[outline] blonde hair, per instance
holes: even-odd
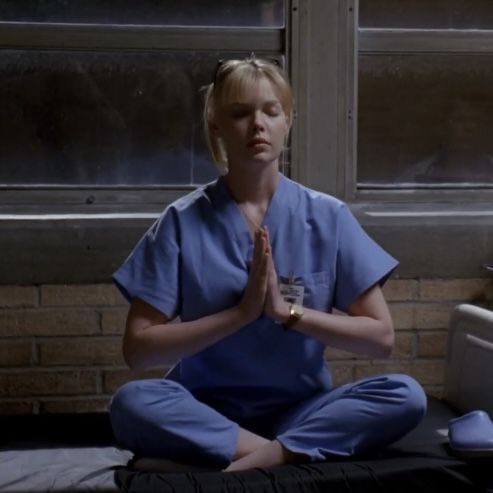
[[[289,125],[291,125],[293,114],[293,96],[290,84],[286,76],[276,64],[266,60],[253,57],[242,60],[230,60],[219,63],[213,82],[206,87],[204,111],[204,122],[206,139],[214,161],[222,174],[226,174],[228,167],[228,160],[226,151],[219,138],[212,131],[212,127],[221,106],[230,101],[236,100],[238,96],[244,94],[247,89],[262,78],[267,79],[271,84],[281,104]]]

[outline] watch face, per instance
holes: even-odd
[[[300,318],[303,315],[304,311],[302,306],[297,304],[293,304],[291,307],[290,311],[290,315],[296,318]]]
[[[302,305],[295,304],[291,304],[289,308],[289,316],[287,320],[284,324],[285,329],[290,327],[302,318],[303,314],[304,314],[304,310]]]

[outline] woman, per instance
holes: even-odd
[[[324,363],[323,352],[326,345],[379,358],[389,355],[394,339],[392,320],[380,287],[398,263],[367,236],[342,201],[296,184],[279,173],[279,159],[290,129],[293,113],[291,88],[281,71],[269,62],[253,58],[222,63],[206,95],[205,116],[207,134],[214,159],[223,168],[224,176],[171,204],[142,239],[113,279],[131,303],[123,345],[124,357],[131,367],[140,369],[180,362],[165,379],[133,381],[120,388],[112,400],[111,417],[116,438],[138,456],[161,458],[231,471],[359,454],[393,442],[415,427],[424,414],[427,400],[419,384],[406,375],[384,375],[333,388],[330,371]],[[350,316],[331,314],[333,306]]]

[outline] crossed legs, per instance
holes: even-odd
[[[329,392],[322,392],[292,407],[272,424],[270,435],[275,439],[269,440],[244,428],[196,399],[178,383],[166,380],[148,380],[131,382],[123,386],[114,396],[111,407],[111,421],[116,438],[122,445],[140,456],[158,457],[230,471],[326,459],[339,456],[349,456],[384,446],[398,439],[416,426],[423,416],[426,408],[426,398],[420,386],[411,377],[396,374],[370,378],[346,385]]]

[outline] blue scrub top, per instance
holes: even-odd
[[[247,283],[249,266],[253,253],[253,242],[247,223],[222,178],[202,187],[172,203],[143,237],[113,278],[126,299],[140,298],[172,319],[178,316],[185,322],[224,310],[239,303]],[[396,261],[366,234],[345,204],[334,197],[311,190],[281,175],[264,220],[269,229],[275,266],[281,283],[291,279],[304,286],[304,306],[327,312],[335,308],[344,311],[363,293],[376,283],[383,283],[397,265]],[[181,383],[200,399],[213,404],[230,417],[248,418],[269,413],[332,386],[331,374],[323,359],[324,344],[293,329],[286,331],[282,325],[263,315],[257,320],[197,354],[181,360],[169,377]]]

